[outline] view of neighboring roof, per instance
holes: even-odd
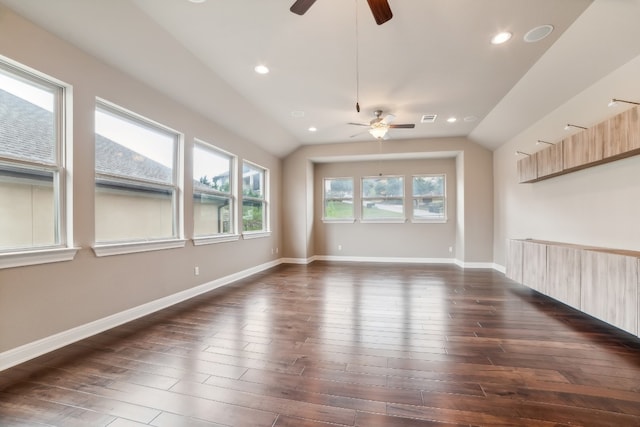
[[[12,94],[0,89],[0,156],[5,155],[12,157],[19,157],[42,162],[51,163],[55,160],[55,126],[53,113]],[[95,139],[96,153],[96,171],[111,175],[119,175],[130,176],[162,182],[171,182],[171,169],[112,140],[97,134]]]

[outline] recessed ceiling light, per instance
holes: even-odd
[[[261,74],[265,74],[269,73],[269,68],[266,66],[262,64],[258,65],[254,68],[254,69],[256,73]]]
[[[313,126],[312,126],[308,128],[308,131],[311,132],[316,132],[317,130],[317,128]]]
[[[449,117],[447,120],[448,123],[455,123],[457,120],[457,118],[455,117]]]
[[[198,4],[199,3],[203,3],[207,0],[189,0],[190,2]]]
[[[301,118],[305,116],[305,112],[304,111],[296,110],[291,112],[291,116],[295,118]]]
[[[464,121],[467,122],[475,122],[478,118],[475,116],[472,115],[464,117]]]
[[[501,32],[497,34],[491,39],[491,43],[495,45],[501,44],[506,42],[507,41],[512,37],[512,33],[510,32]]]
[[[553,25],[546,24],[544,25],[538,26],[532,29],[525,34],[523,38],[525,42],[529,42],[530,43],[539,41],[547,37],[554,29]]]

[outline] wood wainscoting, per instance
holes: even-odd
[[[0,373],[0,426],[106,426],[113,427],[158,426],[284,426],[307,427],[352,426],[640,426],[640,343],[639,339],[512,281],[497,271],[465,269],[450,265],[382,264],[315,262],[309,265],[282,265],[66,347]]]

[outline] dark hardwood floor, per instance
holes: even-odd
[[[252,426],[304,427],[341,426],[640,426],[640,340],[509,281],[500,273],[483,270],[463,270],[453,266],[393,265],[316,262],[308,266],[284,265],[138,320],[0,373],[0,426]]]

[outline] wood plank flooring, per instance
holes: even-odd
[[[0,373],[0,426],[107,426],[111,427],[242,426],[309,427],[348,426],[375,427],[418,426],[640,426],[640,340],[519,285],[490,270],[462,270],[454,266],[393,265],[315,262],[309,265],[283,265],[96,336]]]

